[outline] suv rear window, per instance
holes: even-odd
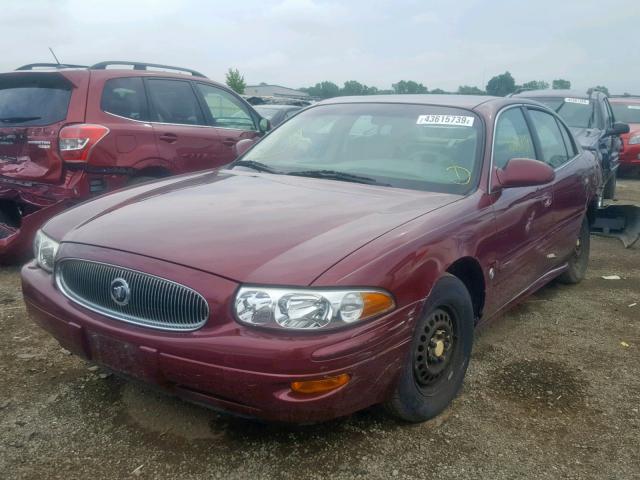
[[[16,74],[0,75],[0,126],[40,126],[49,125],[66,119],[72,88],[71,83],[59,74],[36,73],[38,74]]]
[[[142,79],[138,77],[131,77],[129,78],[121,78],[111,79],[106,82],[103,91],[101,102],[101,107],[103,111],[131,119],[144,121],[148,119],[147,99],[146,98]]]

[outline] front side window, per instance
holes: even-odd
[[[498,168],[504,168],[512,158],[521,158],[536,159],[535,151],[531,135],[524,116],[520,108],[510,108],[502,113],[499,117],[496,127],[493,158],[494,166]]]
[[[640,101],[625,103],[616,101],[616,102],[611,104],[615,117],[616,121],[632,124],[640,124]]]
[[[111,79],[105,82],[101,102],[101,109],[106,112],[131,119],[143,121],[148,119],[148,112],[147,103],[142,78],[138,77],[132,77],[128,78],[121,78]]]
[[[542,157],[540,160],[544,161],[552,167],[556,168],[566,163],[569,159],[562,134],[555,118],[551,115],[545,112],[538,110],[529,110],[530,117],[539,139]]]
[[[279,173],[378,184],[399,188],[465,194],[474,189],[481,168],[483,130],[481,120],[472,112],[455,108],[420,105],[372,103],[368,104],[336,104],[313,107],[298,114],[272,132],[245,155],[239,165],[248,161],[258,162]]]
[[[197,87],[203,96],[206,104],[210,111],[214,127],[219,127],[243,130],[255,130],[256,128],[253,119],[245,107],[239,100],[229,93],[219,88],[204,84],[198,83]]]
[[[147,82],[150,101],[152,103],[154,112],[154,120],[162,123],[196,125],[203,125],[205,124],[202,112],[194,92],[189,82],[178,80],[156,79],[149,79]]]

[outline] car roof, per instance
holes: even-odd
[[[254,108],[259,110],[261,108],[266,108],[279,110],[296,109],[300,109],[304,108],[304,107],[293,105],[271,104],[262,104],[260,105],[254,105]]]
[[[526,98],[567,98],[565,97],[574,98],[589,99],[598,96],[605,96],[602,92],[594,91],[590,94],[584,91],[565,89],[546,89],[542,90],[529,90],[513,94],[513,97]]]
[[[504,100],[503,97],[484,96],[476,95],[436,94],[392,94],[388,95],[377,95],[355,96],[337,97],[321,101],[320,104],[359,103],[395,103],[416,104],[442,106],[457,107],[471,109],[488,102]]]
[[[640,104],[640,96],[619,96],[617,97],[609,97],[609,101],[612,103],[635,104]]]

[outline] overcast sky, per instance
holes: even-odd
[[[194,1],[108,0],[3,1],[0,25],[5,47],[0,58],[1,71],[12,70],[25,63],[53,61],[46,47],[51,46],[63,62],[89,64],[104,60],[133,60],[178,65],[198,70],[221,82],[228,67],[239,68],[248,84],[264,82],[294,87],[307,86],[326,79],[341,84],[352,79],[385,89],[400,79],[420,81],[430,89],[454,90],[461,84],[484,86],[493,75],[509,70],[517,81],[567,79],[578,89],[604,84],[613,93],[640,93],[640,8],[637,0],[575,1],[458,0],[454,1],[401,0],[389,1],[276,0]]]

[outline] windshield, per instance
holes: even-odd
[[[320,177],[428,191],[465,194],[474,188],[480,169],[480,150],[482,127],[480,119],[471,112],[456,108],[400,104],[336,104],[314,107],[306,110],[273,131],[245,155],[236,165],[256,168],[256,163],[264,171]]]
[[[640,124],[640,102],[632,103],[617,103],[610,103],[614,113],[615,120],[620,122],[627,123],[631,123]]]
[[[569,127],[584,128],[597,128],[597,121],[595,117],[594,104],[590,99],[554,97],[542,98],[535,97],[535,100],[539,101],[554,110],[566,123]]]
[[[0,127],[18,125],[23,126],[37,126],[48,125],[66,119],[71,92],[71,84],[60,75],[51,75],[39,73],[34,75],[8,75],[0,76]]]

